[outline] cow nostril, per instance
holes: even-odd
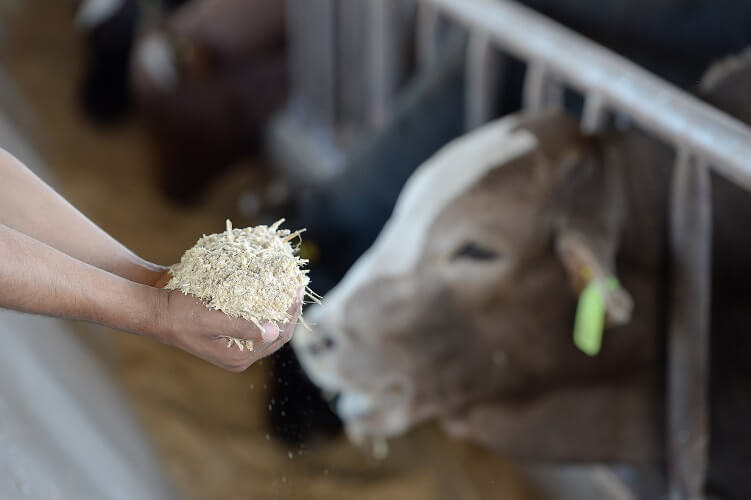
[[[309,352],[313,355],[316,356],[332,349],[336,346],[336,342],[330,337],[326,336],[319,341],[311,344],[308,348]]]
[[[342,393],[338,392],[334,394],[325,394],[323,395],[329,407],[334,414],[337,414],[337,410],[339,402],[341,398],[341,394]]]

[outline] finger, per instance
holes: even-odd
[[[264,329],[271,326],[275,329],[274,334],[273,345],[269,346],[265,345],[261,351],[263,355],[270,355],[291,339],[295,327],[302,310],[302,297],[305,289],[301,288],[298,294],[298,300],[296,300],[288,310],[290,318],[288,322],[281,325],[271,324],[264,324]]]
[[[289,322],[285,324],[285,332],[290,326],[294,327],[297,322],[300,315],[302,311],[302,306],[305,293],[305,288],[300,288],[298,292],[297,299],[290,307],[287,312],[289,316]]]
[[[274,332],[274,326],[269,323],[265,324],[260,328],[252,322],[240,317],[234,318],[230,318],[223,313],[217,311],[221,316],[222,325],[217,324],[215,332],[221,333],[221,335],[234,337],[243,340],[252,340],[256,346],[270,341],[266,339],[276,339],[278,336],[278,331]]]
[[[164,288],[169,282],[171,278],[169,271],[170,270],[165,270],[158,278],[155,282],[153,286],[156,288]]]
[[[263,346],[259,349],[258,354],[259,359],[264,358],[270,356],[280,349],[286,342],[285,338],[281,337],[274,342]]]
[[[279,336],[280,330],[277,324],[270,323],[263,324],[262,338],[264,342],[270,343],[275,341]]]
[[[302,300],[301,300],[294,304],[292,309],[290,312],[290,321],[286,325],[284,334],[288,336],[288,341],[291,337],[291,335],[296,327],[300,317],[302,313]]]
[[[290,318],[288,322],[281,325],[269,322],[263,324],[261,329],[241,318],[229,318],[218,312],[214,317],[224,323],[227,321],[231,322],[231,328],[221,328],[220,324],[215,324],[215,332],[228,332],[223,334],[208,334],[215,363],[234,372],[242,371],[257,361],[274,353],[290,340],[296,324],[302,309],[302,297],[305,290],[301,288],[298,293],[298,298],[288,311]],[[227,337],[234,337],[240,341],[240,345],[236,342]],[[248,349],[247,341],[251,342],[251,349]]]
[[[275,326],[277,339],[271,342],[264,342],[260,345],[254,344],[252,350],[243,349],[242,352],[233,340],[229,344],[225,338],[218,339],[214,342],[215,358],[214,364],[216,364],[227,370],[237,373],[243,371],[259,360],[271,355],[280,349],[283,345],[287,343],[291,337],[291,328],[286,328],[284,334],[280,334],[279,328]]]
[[[261,357],[255,348],[251,350],[246,349],[240,350],[238,346],[233,343],[231,347],[227,347],[226,341],[219,343],[215,349],[215,354],[212,358],[214,363],[232,372],[239,372],[243,371],[257,361]]]
[[[284,325],[284,328],[278,339],[274,343],[263,346],[259,353],[260,356],[265,357],[269,356],[273,354],[290,341],[292,337],[297,324],[297,320],[301,311],[302,305],[298,304],[297,309],[292,315],[291,321]]]
[[[294,316],[293,316],[290,322],[286,324],[280,336],[285,343],[291,340],[293,334],[296,327],[298,323],[299,314]]]
[[[297,299],[290,307],[287,312],[291,319],[280,328],[280,325],[269,321],[262,324],[260,329],[252,323],[241,318],[232,318],[232,328],[235,332],[232,336],[242,339],[248,339],[257,342],[271,343],[276,341],[282,333],[286,331],[284,327],[290,323],[295,323],[301,311],[302,298],[305,291],[303,287],[298,290]]]
[[[230,350],[236,353],[256,353],[264,352],[268,346],[279,340],[281,331],[278,325],[271,323],[265,323],[262,329],[258,329],[255,325],[247,321],[239,319],[233,326],[233,331],[220,335],[211,335],[212,344],[218,346],[219,351],[225,351]]]

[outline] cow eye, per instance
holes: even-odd
[[[486,247],[485,247],[473,242],[469,242],[460,247],[452,256],[452,260],[463,259],[469,259],[483,261],[493,260],[499,258],[500,254],[496,250]]]

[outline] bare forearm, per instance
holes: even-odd
[[[151,283],[165,270],[161,266],[157,266],[139,257],[119,243],[87,218],[10,154],[0,149],[0,223],[27,235],[81,261],[139,283]]]
[[[221,312],[208,310],[200,300],[177,291],[170,291],[134,282],[80,261],[25,234],[0,223],[0,307],[64,318],[86,320],[149,337],[175,346],[226,369],[234,371],[242,371],[259,359],[271,354],[290,339],[301,310],[301,300],[297,301],[289,311],[291,321],[285,325],[265,324],[261,330],[251,322],[238,318],[232,318]],[[238,344],[247,346],[246,350],[227,348],[227,338],[238,339]]]
[[[47,245],[0,223],[0,307],[59,317],[92,321],[115,328],[158,338],[161,333],[158,318],[160,291],[147,286],[135,283],[77,260]]]

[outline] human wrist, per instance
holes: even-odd
[[[153,287],[162,278],[169,268],[165,266],[158,265],[142,259],[132,261],[128,264],[121,275],[121,276],[134,282]]]
[[[106,294],[100,295],[97,305],[100,311],[93,320],[115,328],[150,338],[162,342],[169,342],[170,334],[169,322],[166,317],[168,299],[166,291],[119,277],[112,277],[116,281],[111,284],[112,295]]]
[[[170,299],[169,296],[170,291],[161,288],[157,288],[149,286],[149,296],[148,301],[151,307],[146,335],[154,339],[163,343],[171,344],[175,334],[174,319],[170,313],[169,304]]]

